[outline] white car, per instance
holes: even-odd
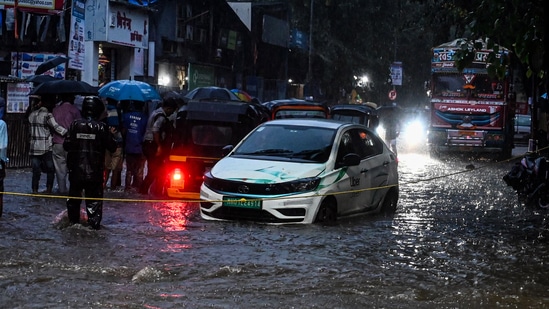
[[[362,125],[325,119],[281,119],[263,123],[248,135],[206,174],[200,192],[200,209],[201,217],[208,220],[247,220],[270,223],[321,223],[333,224],[338,217],[372,213],[393,214],[396,209],[399,195],[397,159],[375,132]]]

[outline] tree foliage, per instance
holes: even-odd
[[[457,0],[395,0],[391,1],[377,0],[290,0],[289,4],[291,9],[291,26],[308,34],[311,18],[311,3],[313,3],[312,35],[313,43],[312,63],[314,80],[318,80],[327,93],[328,98],[335,99],[344,88],[348,93],[353,86],[352,77],[367,74],[372,82],[369,94],[371,100],[381,103],[386,100],[386,94],[393,86],[387,82],[391,63],[396,60],[403,63],[404,74],[403,85],[398,87],[399,97],[405,101],[420,101],[425,98],[423,84],[429,78],[431,47],[459,38],[465,38],[472,45],[476,39],[485,39],[490,47],[502,46],[511,50],[530,72],[546,79],[547,66],[545,46],[544,47],[546,27],[542,0],[525,1],[515,0],[485,0],[479,1]],[[302,73],[307,67],[308,51],[294,51],[294,56]],[[494,75],[500,74],[504,68],[494,55],[491,69]],[[471,56],[464,47],[462,66]]]

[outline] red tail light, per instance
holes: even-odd
[[[182,180],[183,177],[181,169],[177,168],[176,168],[173,173],[172,178],[173,180],[178,181]]]

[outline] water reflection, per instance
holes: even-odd
[[[168,232],[183,231],[187,230],[192,220],[197,216],[199,209],[198,203],[181,202],[175,201],[173,202],[161,202],[153,203],[151,211],[149,211],[149,220],[151,224],[161,227],[164,231]]]

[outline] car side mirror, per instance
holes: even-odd
[[[227,145],[222,148],[222,157],[224,157],[228,155],[234,148],[234,146],[232,145]]]
[[[360,156],[357,154],[353,153],[349,153],[343,157],[343,165],[346,166],[356,166],[360,164],[361,160]]]

